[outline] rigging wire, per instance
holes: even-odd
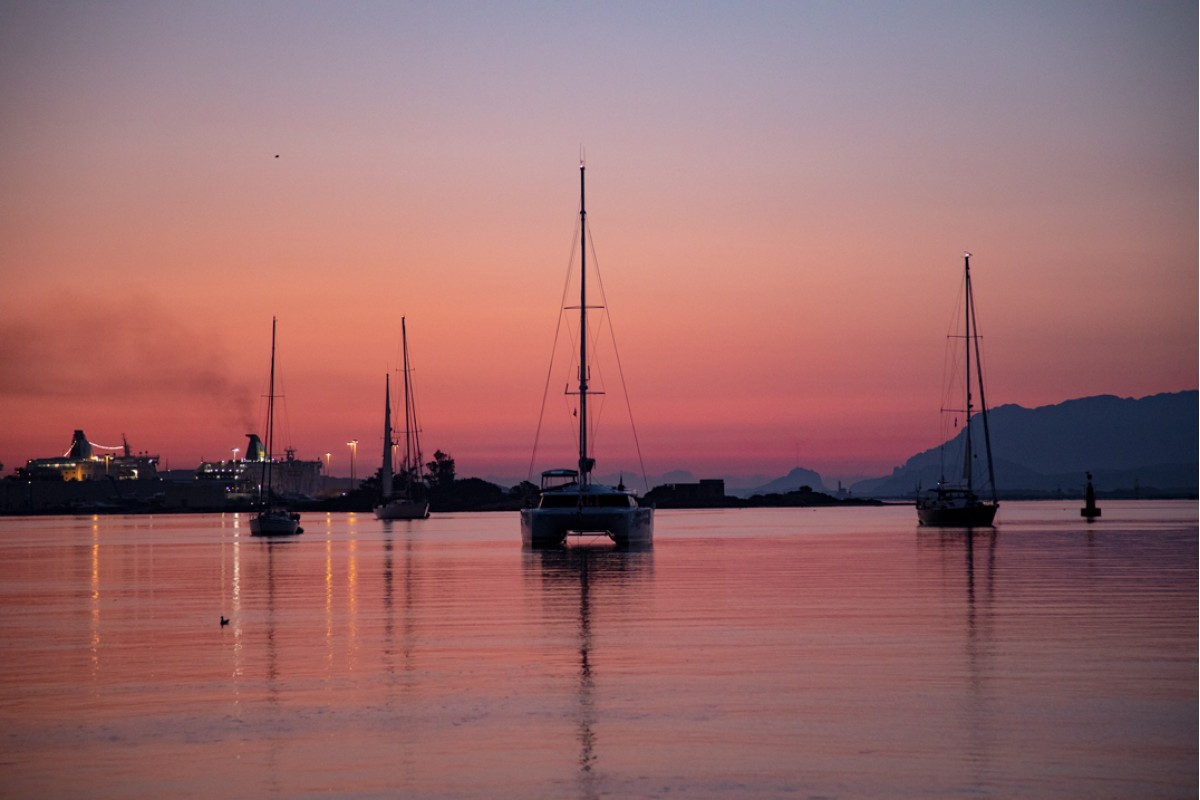
[[[990,485],[992,490],[992,500],[996,502],[996,491],[993,456],[991,450],[984,379],[982,337],[978,333],[978,322],[974,299],[974,292],[971,291],[965,302],[968,302],[972,330],[968,332],[972,336],[976,361],[976,373],[979,396],[980,413],[987,461],[987,481],[981,484],[981,488]]]
[[[406,405],[408,412],[405,422],[406,430],[406,435],[411,435],[412,445],[411,459],[416,462],[408,464],[408,469],[414,471],[416,477],[420,479],[425,466],[423,462],[423,453],[420,439],[421,429],[418,422],[417,404],[415,388],[415,380],[413,376],[415,370],[411,363],[411,357],[405,343],[405,360],[408,364],[406,379],[404,382],[406,394]],[[414,476],[405,476],[409,478]]]
[[[531,482],[533,474],[549,390],[550,382],[553,376],[554,362],[554,354],[557,350],[564,317],[563,309],[565,308],[567,295],[570,283],[571,267],[576,251],[579,229],[577,221],[574,231],[562,293],[551,352],[539,415],[527,477]]]
[[[649,492],[648,479],[632,413],[632,408],[629,398],[628,387],[624,378],[622,364],[616,342],[615,332],[610,313],[607,308],[607,300],[598,260],[594,250],[594,237],[591,237],[593,262],[596,266],[596,274],[608,321],[608,326],[618,370],[619,377],[625,400],[634,442],[645,487]]]
[[[573,231],[572,245],[563,287],[550,362],[548,369],[527,477],[532,481],[551,382],[554,374],[554,356],[557,352],[565,323],[571,347],[571,356],[566,367],[567,371],[578,368],[579,356],[578,336],[571,316],[565,312],[578,306],[567,306],[567,300],[571,287],[571,278],[580,237],[578,219]],[[592,270],[600,291],[601,305],[588,307],[602,310],[595,324],[587,333],[592,353],[599,354],[603,326],[607,326],[624,398],[635,448],[644,483],[648,490],[648,481],[624,374],[600,269],[590,225],[588,223],[589,247],[593,266]],[[599,389],[588,391],[589,397],[598,398],[587,421],[589,438],[595,443],[600,420],[604,414],[606,394],[602,360],[596,358],[589,366],[589,370],[595,368]],[[567,413],[565,419],[577,449],[579,445],[578,404],[567,399],[565,405]],[[579,393],[571,391],[571,380],[569,376],[563,392],[566,399]]]
[[[959,397],[962,379],[962,354],[959,341],[963,339],[961,332],[964,309],[965,276],[960,280],[955,297],[955,304],[946,329],[943,360],[940,411],[938,425],[939,481],[944,483],[947,466],[947,445],[959,434],[959,415],[965,416],[966,412]],[[962,461],[962,453],[952,454],[955,461]]]
[[[290,416],[287,405],[283,374],[281,367],[280,361],[277,354],[276,359],[276,381],[280,390],[275,394],[275,398],[282,406],[282,414],[275,413],[276,422],[281,415],[283,419],[284,441],[287,443],[283,451],[294,450],[292,443],[292,434],[290,426]]]
[[[939,431],[941,470],[944,481],[947,455],[954,457],[952,463],[961,463],[964,474],[968,468],[966,462],[966,428],[975,417],[980,417],[979,427],[972,427],[972,435],[982,434],[987,439],[987,431],[984,359],[986,355],[984,336],[978,333],[977,315],[973,305],[967,309],[965,270],[956,294],[956,304],[947,331],[943,369],[942,400]],[[969,346],[975,361],[975,386],[969,387],[972,397],[970,408],[964,408],[959,394],[967,377],[965,373],[964,349]],[[987,472],[987,478],[979,487],[994,486],[994,475],[989,462]],[[945,448],[956,439],[962,439],[953,453],[948,454]],[[971,329],[964,332],[964,321],[969,316]],[[977,451],[970,454],[973,463],[981,454]]]

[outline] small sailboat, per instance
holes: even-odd
[[[962,481],[951,483],[941,479],[935,488],[918,497],[916,505],[920,525],[940,527],[986,527],[992,525],[999,506],[997,499],[981,362],[969,266],[970,253],[964,256],[965,378],[965,408],[960,410],[964,415]],[[972,390],[972,352],[975,360],[975,376],[980,402],[979,417],[981,421],[988,478],[980,485],[990,487],[990,500],[981,499],[977,493],[974,471],[975,452],[973,438],[972,418],[975,414]]]
[[[262,474],[259,488],[258,511],[250,520],[251,535],[292,535],[302,533],[303,529],[299,525],[300,516],[273,502],[271,486],[271,474],[273,459],[274,395],[276,345],[276,318],[272,318],[272,339],[269,386],[267,409],[267,432],[266,457],[262,464]]]
[[[396,491],[396,477],[393,463],[395,446],[391,419],[390,378],[385,375],[385,404],[384,445],[381,472],[381,503],[373,509],[376,517],[382,520],[400,520],[423,519],[429,515],[429,503],[424,494],[424,484],[419,478],[422,460],[416,416],[415,399],[411,382],[405,318],[402,317],[402,332],[405,446],[399,475],[400,489]]]
[[[588,354],[586,247],[585,167],[581,162],[580,240],[581,248],[579,321],[578,416],[578,468],[554,469],[542,472],[540,490],[536,507],[521,509],[521,528],[523,545],[531,548],[561,546],[569,535],[606,535],[620,546],[648,546],[652,543],[654,506],[643,505],[635,495],[621,484],[615,487],[592,482],[595,460],[589,453],[588,433],[589,429],[588,404],[590,372]]]

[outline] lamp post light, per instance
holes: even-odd
[[[356,450],[357,448],[358,440],[354,439],[346,443],[350,447],[351,459],[351,492],[356,488],[355,481]]]
[[[236,462],[240,448],[236,447],[235,447],[233,448],[232,449],[233,458],[232,460]]]
[[[331,453],[326,451],[325,456],[325,473],[323,481],[323,487],[327,489],[330,476],[329,474],[330,466]]]

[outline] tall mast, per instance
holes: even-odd
[[[586,229],[585,188],[585,165],[580,163],[581,187],[580,216],[581,242],[581,289],[580,312],[580,351],[579,384],[580,405],[579,414],[579,476],[581,489],[588,487],[592,462],[588,455],[587,435],[588,431],[587,399],[588,385],[587,330],[586,277]]]
[[[968,303],[970,307],[970,316],[975,349],[977,382],[979,394],[988,472],[987,477],[991,485],[991,492],[993,503],[998,501],[994,472],[987,413],[987,406],[984,387],[977,323],[973,300],[973,292],[970,288],[968,275]]]
[[[966,406],[965,415],[966,423],[963,472],[968,492],[972,489],[972,446],[971,423],[972,408],[971,371],[972,303],[969,264],[970,253],[964,253],[965,311],[965,337],[966,367],[965,371],[966,389]]]
[[[273,458],[273,416],[274,394],[275,361],[276,351],[276,319],[273,315],[272,322],[272,333],[271,356],[269,376],[269,387],[267,413],[267,457],[263,470],[264,475],[263,484],[260,488],[260,504],[264,494],[269,500],[271,488],[271,469]]]
[[[405,415],[405,453],[402,467],[404,484],[406,491],[411,488],[412,470],[420,467],[415,463],[420,457],[413,445],[416,434],[415,410],[412,401],[412,390],[409,375],[409,357],[406,330],[406,318],[402,316],[402,343]]]
[[[391,415],[390,398],[390,375],[385,372],[385,416],[383,453],[381,471],[381,487],[382,499],[386,502],[391,496],[393,492],[393,449]]]

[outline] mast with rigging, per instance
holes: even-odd
[[[916,505],[919,522],[924,525],[941,526],[991,526],[998,507],[998,495],[994,473],[983,378],[981,353],[970,271],[970,253],[964,253],[963,308],[964,324],[965,388],[965,429],[963,433],[963,461],[960,484],[949,484],[941,480],[936,488],[918,497]],[[990,484],[990,502],[984,502],[976,495],[973,464],[974,446],[972,418],[975,414],[974,389],[977,387],[987,464],[987,479]],[[972,384],[972,357],[974,358],[975,384]]]
[[[521,510],[522,542],[530,547],[561,546],[569,535],[605,535],[621,546],[649,546],[652,540],[654,507],[640,503],[637,497],[625,488],[622,480],[616,488],[595,483],[591,480],[596,463],[590,453],[589,430],[589,400],[596,392],[590,385],[588,310],[602,306],[589,306],[587,296],[587,228],[585,164],[580,161],[579,241],[580,247],[579,325],[577,391],[571,391],[569,384],[566,395],[578,394],[578,461],[575,469],[553,469],[542,472],[541,488],[535,505]],[[562,311],[575,309],[571,306],[563,306]]]
[[[587,347],[587,318],[586,285],[587,274],[586,259],[586,241],[585,166],[581,161],[580,168],[580,222],[581,228],[580,313],[580,346],[579,391],[580,402],[579,417],[579,477],[580,485],[584,490],[589,484],[591,471],[595,463],[588,455],[588,422],[587,401],[589,377]]]

